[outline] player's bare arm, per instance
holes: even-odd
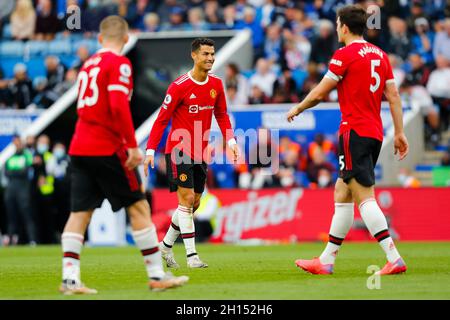
[[[306,96],[304,100],[297,105],[291,108],[286,117],[288,122],[292,122],[296,116],[300,115],[304,111],[315,106],[319,103],[324,100],[324,99],[329,93],[332,90],[337,86],[337,81],[327,77],[324,77],[316,87]]]
[[[404,133],[403,126],[403,115],[400,96],[394,82],[390,82],[386,84],[384,93],[388,101],[390,106],[390,110],[393,121],[395,133],[394,138],[394,154],[399,154],[399,160],[403,160],[407,155],[409,151],[409,147],[407,139]]]
[[[145,176],[148,176],[148,168],[150,165],[153,170],[154,168],[154,154],[152,155],[147,154],[144,161],[144,170]]]

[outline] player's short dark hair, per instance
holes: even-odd
[[[213,46],[215,45],[215,43],[212,39],[206,38],[197,38],[191,42],[191,52],[194,52],[198,50],[202,45]]]
[[[364,9],[364,8],[358,5],[349,5],[341,8],[337,11],[337,17],[339,18],[341,25],[346,25],[349,29],[352,34],[362,36],[366,28],[367,18],[368,20],[368,15]]]

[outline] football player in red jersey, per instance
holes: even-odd
[[[105,198],[109,200],[114,212],[125,206],[129,215],[135,242],[143,255],[149,279],[150,290],[158,291],[183,285],[189,279],[185,276],[176,277],[164,271],[155,227],[151,220],[149,203],[145,199],[141,182],[136,168],[144,159],[137,145],[131,115],[129,103],[133,87],[131,64],[127,57],[121,55],[122,50],[128,39],[128,26],[125,20],[117,16],[110,16],[101,21],[99,41],[103,47],[85,62],[78,75],[78,96],[77,105],[78,119],[69,150],[71,158],[71,214],[66,224],[62,237],[63,263],[63,282],[59,291],[65,294],[96,294],[97,290],[85,287],[80,278],[80,256],[85,233],[95,208],[100,207]]]
[[[198,257],[195,245],[195,229],[193,219],[193,214],[199,206],[201,196],[204,190],[207,172],[207,146],[213,113],[224,137],[233,152],[236,161],[238,156],[238,149],[229,118],[227,112],[227,107],[224,89],[221,79],[209,72],[212,68],[215,58],[214,41],[206,38],[197,38],[191,43],[191,56],[194,62],[193,69],[179,77],[169,86],[160,111],[149,136],[144,166],[145,174],[148,175],[148,166],[154,167],[154,155],[168,122],[172,118],[172,127],[166,143],[165,154],[168,178],[171,192],[177,192],[179,205],[172,217],[172,222],[166,235],[160,245],[160,249],[168,267],[179,268],[172,253],[172,246],[180,234],[185,245],[188,268],[204,268],[209,266]]]
[[[297,260],[296,265],[313,274],[332,274],[336,255],[353,222],[354,211],[354,202],[358,205],[362,218],[371,234],[375,237],[386,254],[388,262],[378,273],[383,275],[405,272],[407,267],[399,254],[389,233],[387,222],[375,199],[374,188],[375,181],[374,168],[382,145],[383,131],[380,113],[383,92],[389,103],[395,131],[394,144],[394,154],[399,153],[399,160],[404,159],[408,152],[408,142],[403,130],[402,107],[398,91],[395,85],[391,67],[386,53],[374,45],[365,41],[362,36],[366,25],[367,15],[363,8],[352,4],[339,9],[337,16],[337,30],[339,41],[346,45],[335,52],[329,64],[329,70],[320,83],[309,93],[305,99],[288,112],[286,119],[290,122],[305,110],[315,106],[326,97],[331,90],[337,87],[339,104],[342,115],[339,132],[339,156],[340,172],[335,187],[335,209],[329,233],[329,242],[320,257],[309,260]]]

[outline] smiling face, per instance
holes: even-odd
[[[195,68],[205,71],[209,71],[212,69],[215,59],[215,51],[214,46],[205,45],[201,45],[199,49],[191,53],[192,59],[194,60]]]

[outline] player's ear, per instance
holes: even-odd
[[[196,58],[196,53],[197,52],[193,51],[191,53],[191,57],[194,61]]]
[[[98,40],[101,45],[103,42],[103,38],[101,34],[98,35]]]
[[[126,44],[129,40],[129,35],[127,32],[124,37],[124,43]]]

